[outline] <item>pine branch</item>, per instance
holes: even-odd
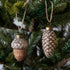
[[[70,59],[70,58],[65,59],[65,57],[62,61],[58,62],[56,66],[52,67],[52,69],[60,68],[61,67],[65,64],[66,64],[66,61],[67,63]]]
[[[14,69],[14,70],[18,68],[13,68],[4,63],[0,63],[1,64],[3,64],[3,66],[9,69]]]

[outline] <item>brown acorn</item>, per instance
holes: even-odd
[[[27,50],[25,49],[13,49],[13,51],[14,55],[17,60],[17,61],[21,61],[24,60],[27,54]]]
[[[23,37],[23,35],[17,35],[15,39],[12,41],[11,46],[13,48],[13,52],[15,57],[17,61],[21,61],[26,57],[27,53],[27,49],[28,43]]]
[[[44,52],[47,58],[49,58],[53,55],[56,44],[56,36],[54,32],[52,27],[46,27],[46,31],[43,33],[42,40],[42,44]]]

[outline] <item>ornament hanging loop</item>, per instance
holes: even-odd
[[[46,10],[46,16],[48,23],[51,23],[53,14],[53,2],[50,0],[49,0],[51,4],[51,9],[50,20],[48,17],[48,12],[47,5],[47,1],[45,0],[45,4]]]
[[[24,13],[21,26],[20,30],[24,29],[23,28],[24,21],[26,13],[27,8],[26,6]]]
[[[21,27],[18,25],[18,28],[19,34],[23,28],[24,21],[26,13],[27,8],[26,6],[24,13],[22,21]],[[18,23],[19,25],[17,13],[16,11],[16,15],[17,25]]]

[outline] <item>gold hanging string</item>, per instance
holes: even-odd
[[[28,4],[30,0],[28,0],[24,3],[23,7],[24,7]]]
[[[25,7],[27,3],[31,0],[27,0],[24,4],[24,5],[22,6],[26,8],[25,9],[22,21],[21,27],[18,25],[18,28],[19,32],[22,30],[23,26],[26,13],[27,7]],[[16,16],[17,24],[19,23],[18,20],[17,12],[16,11]]]
[[[26,13],[27,8],[25,8],[25,9],[22,21],[21,27],[18,25],[18,28],[19,32],[22,30],[23,26]],[[16,11],[16,15],[17,25],[18,23],[19,25],[17,13]]]
[[[24,13],[21,26],[20,30],[22,30],[23,26],[26,13],[27,8],[26,6]]]
[[[51,9],[50,20],[48,17],[48,12],[47,5],[47,1],[45,0],[46,12],[46,17],[48,22],[51,23],[53,14],[53,2],[50,0],[49,0],[51,4]]]
[[[18,20],[17,12],[16,11],[16,15],[17,25],[18,23],[19,24]],[[18,26],[18,31],[20,27],[19,26],[19,25]]]

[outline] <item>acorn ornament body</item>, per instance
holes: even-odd
[[[15,39],[12,41],[11,46],[13,48],[13,52],[15,57],[17,61],[21,61],[24,60],[27,54],[27,49],[28,43],[23,37],[23,35],[17,35]]]
[[[53,55],[56,44],[56,36],[54,32],[52,27],[46,27],[46,31],[43,33],[42,40],[42,44],[44,52],[47,58],[49,58]]]

